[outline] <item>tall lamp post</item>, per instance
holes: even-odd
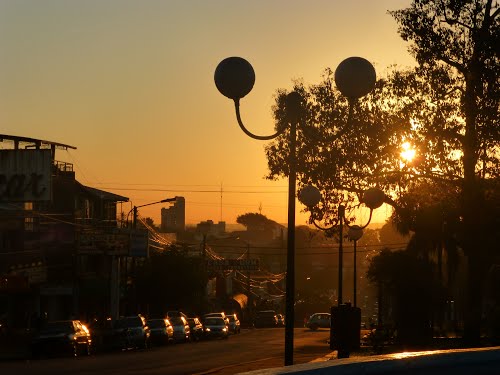
[[[176,201],[177,198],[173,197],[175,198],[168,198],[158,201],[142,205],[137,206],[133,206],[133,210],[132,208],[133,214],[133,229],[136,229],[137,220],[138,212],[138,208],[163,203],[172,202]]]
[[[363,233],[363,228],[357,225],[354,225],[349,228],[348,235],[349,239],[354,242],[353,253],[353,306],[357,308],[357,241],[362,237]]]
[[[323,227],[316,222],[311,215],[311,221],[319,230],[328,231],[335,228],[339,229],[338,272],[338,309],[332,308],[332,322],[330,332],[330,347],[332,350],[337,349],[339,358],[348,357],[351,348],[357,344],[353,341],[356,334],[354,330],[357,325],[358,333],[358,343],[359,341],[359,330],[360,324],[352,324],[355,312],[343,304],[343,226],[345,225],[349,228],[351,236],[358,239],[361,238],[362,231],[371,222],[373,210],[380,207],[385,202],[385,196],[384,192],[377,188],[370,188],[364,192],[361,199],[361,203],[365,204],[370,210],[370,215],[367,223],[362,226],[352,225],[351,226],[345,215],[345,206],[339,204],[338,211],[338,216],[336,221],[331,227]],[[311,185],[306,185],[301,191],[299,195],[299,199],[312,213],[321,199],[321,194],[317,188]],[[336,313],[339,319],[333,319]],[[339,329],[334,329],[337,325]]]
[[[162,203],[173,202],[178,198],[168,198],[158,201],[142,205],[137,206],[133,206],[133,208],[128,212],[127,217],[127,221],[128,223],[128,218],[131,213],[133,213],[132,218],[132,226],[131,237],[130,239],[132,244],[132,236],[137,226],[138,208]],[[130,304],[129,308],[132,309],[136,308],[137,292],[134,284],[133,286],[132,301],[128,300],[129,304]],[[135,279],[136,267],[136,263],[135,256],[132,256],[131,267],[131,274]],[[127,268],[128,264],[127,263],[126,268],[127,279],[128,277],[128,272]],[[118,279],[117,283],[119,283],[119,277],[116,278]],[[119,291],[119,284],[118,287]]]
[[[293,91],[286,96],[286,111],[288,123],[289,136],[288,140],[289,148],[288,162],[289,166],[288,181],[287,266],[285,312],[286,316],[285,323],[285,366],[293,365],[293,346],[295,278],[295,209],[296,187],[296,139],[297,127],[301,121],[302,103],[303,99],[299,93]],[[234,101],[236,117],[241,130],[249,137],[259,140],[272,140],[285,132],[286,126],[269,136],[262,136],[254,134],[247,129],[242,121],[240,113],[240,99],[247,95],[252,89],[255,82],[255,71],[248,61],[240,57],[228,57],[220,62],[215,71],[214,77],[215,83],[220,93]],[[349,100],[349,115],[352,115],[352,105],[356,99],[371,91],[375,83],[376,77],[374,67],[366,60],[359,57],[351,57],[341,62],[335,73],[335,80],[338,88]]]

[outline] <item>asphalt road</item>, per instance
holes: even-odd
[[[180,374],[214,374],[221,375],[234,374],[246,371],[283,366],[284,360],[284,328],[262,329],[242,330],[241,334],[230,336],[228,340],[221,339],[191,343],[170,345],[165,347],[156,347],[146,350],[133,350],[93,355],[89,357],[69,358],[50,358],[37,360],[0,362],[0,371],[1,375],[45,374],[49,375],[68,374],[82,375],[135,374]],[[325,330],[312,331],[302,328],[296,328],[294,332],[294,364],[305,363],[324,356],[331,352],[327,343],[329,331]]]

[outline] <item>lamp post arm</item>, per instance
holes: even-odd
[[[311,218],[310,222],[318,229],[325,232],[329,231],[333,229],[338,226],[339,220],[338,220],[333,224],[329,227],[324,227],[318,224],[315,220]]]
[[[370,209],[370,215],[368,221],[365,225],[361,226],[358,226],[360,230],[361,229],[365,229],[370,223],[372,218],[373,210],[374,209]],[[344,215],[344,222],[347,227],[350,228],[353,226],[351,225],[350,225],[346,217]]]
[[[267,136],[262,136],[254,134],[247,129],[243,123],[241,119],[240,111],[239,107],[239,99],[234,99],[235,106],[235,110],[238,123],[242,131],[248,136],[254,139],[261,140],[270,140],[275,138],[282,134],[286,130],[286,126],[281,130],[277,131],[275,134]]]
[[[176,201],[176,198],[170,198],[166,199],[159,201],[146,204],[137,206],[133,206],[137,208],[153,205],[160,203],[163,203]]]

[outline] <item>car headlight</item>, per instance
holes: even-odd
[[[210,328],[206,327],[208,328],[205,328],[206,333],[207,332],[210,332],[211,331]]]
[[[225,332],[226,330],[227,332],[227,327],[225,327],[221,330]]]

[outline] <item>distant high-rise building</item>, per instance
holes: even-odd
[[[166,232],[177,233],[185,230],[185,198],[177,196],[175,201],[171,207],[161,209],[161,231]]]

